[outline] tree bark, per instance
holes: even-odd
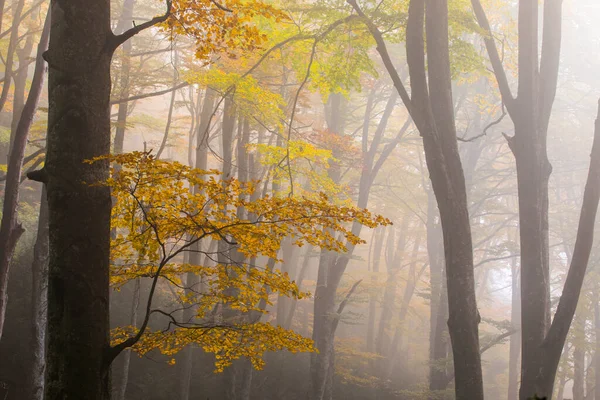
[[[10,263],[17,243],[24,230],[18,220],[17,210],[19,199],[19,193],[24,155],[30,128],[33,122],[39,98],[42,92],[44,77],[44,62],[42,55],[47,47],[50,28],[49,15],[45,23],[43,33],[38,46],[38,52],[32,85],[15,131],[13,148],[10,153],[10,158],[7,171],[2,217],[0,224],[0,339],[2,336],[8,297],[8,282]]]
[[[573,364],[574,368],[573,383],[573,400],[585,400],[584,381],[585,383],[585,318],[579,315],[575,319],[573,327],[575,331],[574,336]]]
[[[32,264],[32,335],[31,352],[32,356],[29,381],[30,391],[29,400],[43,400],[45,383],[45,373],[46,365],[45,361],[46,349],[47,309],[48,263],[48,243],[49,239],[48,224],[48,208],[46,191],[44,187],[41,194],[37,236],[34,248],[34,256]]]
[[[410,2],[407,29],[407,58],[409,67],[412,99],[409,95],[389,55],[382,33],[366,16],[354,0],[347,0],[363,20],[376,41],[377,49],[392,80],[423,138],[427,165],[440,212],[444,241],[449,311],[448,324],[454,358],[456,400],[483,400],[483,388],[478,331],[479,315],[476,302],[473,263],[472,242],[464,176],[458,151],[452,96],[449,56],[448,19],[448,1],[426,1],[429,6],[425,11],[425,0],[414,0]],[[425,48],[423,30],[424,21],[427,34],[427,50],[428,68],[425,67]]]
[[[110,29],[110,0],[79,2],[55,0],[51,4],[52,23],[49,49],[45,54],[49,69],[48,91],[49,103],[47,154],[45,168],[29,177],[45,182],[48,194],[50,243],[48,303],[48,339],[46,400],[76,399],[103,400],[110,398],[108,349],[109,345],[109,253],[111,201],[109,188],[89,185],[107,179],[109,171],[108,160],[86,165],[83,161],[110,153],[110,131],[109,106],[111,82],[110,69],[114,36]]]
[[[521,302],[520,297],[519,276],[516,255],[511,261],[511,315],[511,326],[517,332],[510,337],[509,358],[509,369],[508,376],[509,380],[508,387],[508,395],[507,400],[514,400],[518,398],[518,382],[519,374],[518,363],[520,355],[520,347],[521,343],[520,330],[520,322],[521,318],[520,313],[520,308]]]

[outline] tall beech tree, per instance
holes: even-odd
[[[449,314],[448,325],[452,345],[455,375],[455,391],[457,400],[474,400],[483,399],[483,388],[478,331],[480,319],[476,303],[471,230],[470,226],[465,179],[458,150],[452,95],[449,50],[448,1],[414,0],[410,1],[406,31],[406,45],[411,87],[411,96],[407,91],[391,59],[381,31],[354,0],[347,0],[364,22],[375,40],[378,52],[399,94],[415,123],[423,139],[426,161],[439,209],[444,241],[445,264]],[[425,30],[427,39],[427,50],[425,50]],[[425,60],[427,54],[427,66]]]
[[[592,238],[594,219],[579,222],[576,245],[561,299],[553,319],[551,315],[550,291],[549,238],[548,210],[549,206],[548,184],[552,168],[547,156],[547,134],[558,82],[562,23],[562,0],[546,0],[543,4],[543,16],[541,56],[539,54],[539,3],[534,0],[520,0],[518,18],[518,91],[514,98],[487,16],[479,0],[471,0],[480,27],[488,33],[484,39],[489,57],[505,107],[514,124],[515,132],[513,137],[506,137],[516,161],[519,203],[520,252],[521,256],[520,270],[522,349],[520,400],[526,400],[534,395],[551,397],[557,368],[569,328],[573,318],[589,256],[589,250],[584,242]],[[597,202],[594,198],[597,184],[595,146],[592,150],[592,161],[581,211],[582,215],[596,212]]]
[[[115,49],[139,32],[167,21],[171,14],[186,13],[186,22],[201,30],[205,28],[220,35],[201,35],[193,28],[181,26],[177,18],[168,21],[172,32],[192,35],[196,41],[199,56],[206,56],[217,49],[224,49],[232,35],[241,35],[240,49],[252,48],[264,40],[254,27],[246,24],[252,16],[238,14],[235,10],[224,10],[213,2],[198,3],[166,1],[166,12],[117,35],[111,31],[110,0],[94,0],[83,2],[52,0],[50,42],[44,57],[48,64],[48,87],[49,107],[46,162],[44,168],[30,173],[28,178],[45,183],[48,195],[49,225],[48,342],[46,399],[106,399],[110,397],[109,377],[110,363],[123,348],[111,348],[109,342],[109,268],[111,199],[109,187],[90,184],[107,180],[109,172],[108,158],[88,165],[84,161],[110,153],[110,65]],[[280,14],[272,7],[263,4],[256,12],[267,17]],[[239,29],[222,32],[237,23]]]

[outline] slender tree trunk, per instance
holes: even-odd
[[[48,226],[48,208],[45,188],[42,188],[40,203],[40,211],[38,221],[38,228],[36,240],[34,247],[34,256],[32,264],[32,335],[31,352],[32,356],[29,381],[30,381],[30,400],[43,400],[44,392],[46,362],[45,364],[46,345],[47,311],[48,263],[48,243],[49,239]]]
[[[25,4],[25,0],[13,0],[13,24],[11,30],[7,52],[5,59],[4,70],[5,71],[2,91],[0,93],[0,111],[3,110],[9,95],[9,91],[13,77],[13,72],[14,56],[15,56],[19,39],[19,31],[20,23],[15,21],[19,21]]]
[[[595,375],[594,384],[594,400],[600,400],[600,304],[598,300],[594,300],[594,321],[595,339],[594,362],[594,371]],[[595,299],[598,298],[596,294]]]
[[[573,400],[585,400],[584,381],[585,383],[585,318],[579,314],[575,319],[573,329],[575,330],[574,337],[573,366],[574,364],[573,387]]]
[[[2,335],[8,298],[8,282],[10,263],[17,243],[24,230],[18,220],[17,210],[19,198],[19,190],[22,172],[22,166],[30,128],[32,124],[40,95],[42,91],[44,78],[44,62],[42,55],[47,47],[50,28],[49,15],[46,20],[42,36],[39,43],[34,76],[32,80],[32,85],[15,131],[13,148],[10,153],[3,206],[2,218],[0,224],[0,339]]]
[[[14,79],[13,100],[12,104],[13,108],[11,127],[11,132],[9,144],[9,156],[7,159],[7,164],[10,157],[10,149],[12,149],[17,129],[26,99],[26,89],[29,69],[25,66],[29,65],[29,60],[32,54],[34,42],[33,41],[33,34],[28,32],[26,41],[22,48],[17,48],[16,53],[19,66],[18,70],[14,75]]]
[[[395,368],[401,360],[398,359],[397,354],[402,348],[402,341],[405,330],[405,322],[409,307],[417,285],[418,280],[424,271],[423,267],[419,273],[416,272],[417,258],[421,241],[421,237],[417,237],[414,242],[409,269],[409,274],[402,298],[398,315],[398,320],[394,335],[392,339],[386,359],[386,363],[387,365],[384,377],[389,380]]]
[[[296,245],[295,247],[291,238],[286,238],[282,244],[282,256],[283,262],[281,266],[281,273],[287,274],[293,276],[292,270],[295,268],[295,265],[298,261],[299,256]],[[287,319],[287,312],[289,312],[290,308],[291,299],[286,296],[278,295],[276,307],[276,324],[284,327]]]
[[[386,230],[385,227],[375,228],[380,231],[378,235],[377,233],[374,238],[374,247],[370,280],[371,288],[369,295],[367,330],[366,344],[368,352],[375,352],[375,345],[374,341],[375,335],[375,323],[377,311],[377,302],[379,290],[378,286],[379,282],[378,276],[380,271],[380,265],[382,256],[382,252]]]
[[[447,338],[448,332],[445,322],[448,317],[448,298],[446,284],[442,280],[442,289],[440,292],[440,298],[438,302],[438,308],[436,312],[435,330],[433,332],[432,348],[430,350],[431,359],[429,382],[429,389],[432,393],[432,399],[435,399],[437,395],[435,392],[442,391],[447,388],[448,378],[449,353]],[[442,275],[445,276],[445,270]]]
[[[509,369],[508,376],[509,380],[508,387],[508,396],[507,400],[514,400],[518,398],[518,381],[519,375],[518,360],[519,362],[521,340],[520,333],[521,332],[520,325],[521,316],[520,315],[520,307],[521,303],[520,294],[518,269],[516,256],[511,259],[511,271],[512,275],[511,280],[511,327],[517,332],[510,336],[509,361]]]
[[[195,168],[207,170],[208,160],[208,130],[214,106],[214,92],[208,88],[205,93],[201,111],[195,133],[196,140],[195,155]],[[179,400],[188,400],[190,396],[190,388],[191,376],[193,369],[193,356],[194,350],[192,346],[187,346],[183,351],[183,360],[180,374],[179,395]],[[203,283],[195,273],[189,272],[186,276],[186,294],[189,295],[203,291]],[[198,242],[192,246],[192,250],[189,254],[189,261],[191,265],[202,265],[202,245]],[[197,311],[195,307],[187,307],[183,312],[183,321],[188,322],[193,320]]]
[[[176,98],[178,90],[172,91],[169,106],[167,119],[163,136],[160,146],[155,156],[159,159],[166,146],[168,139],[172,122],[175,105]],[[177,85],[177,81],[179,74],[177,67],[178,65],[178,52],[176,48],[174,51],[174,61],[173,82],[173,86]]]
[[[115,400],[125,400],[128,382],[131,356],[131,349],[126,349],[122,355],[123,365],[120,376],[118,379]],[[137,320],[141,286],[140,280],[139,278],[135,280],[134,285],[132,303],[130,315],[130,321],[129,325],[133,327],[137,327]]]
[[[313,245],[308,245],[304,254],[303,262],[298,274],[296,281],[299,290],[302,290],[302,285],[307,272],[310,261],[310,259],[313,249]],[[286,320],[284,326],[285,329],[291,329],[294,316],[297,309],[298,300],[294,298],[295,299],[291,299],[289,311],[286,314]]]
[[[376,346],[377,354],[383,356],[394,351],[390,346],[389,338],[387,334],[394,308],[394,302],[396,295],[397,283],[396,285],[398,271],[400,270],[402,262],[405,262],[406,240],[410,219],[408,215],[405,215],[400,226],[400,231],[395,253],[386,258],[388,260],[387,265],[387,278],[383,298],[381,317],[379,322]],[[409,268],[409,275],[407,281],[407,287],[409,286],[414,273],[414,264],[411,263],[411,268]],[[384,356],[383,361],[382,366],[387,364]],[[385,369],[386,368],[380,368],[380,376]],[[394,237],[390,233],[389,237]]]
[[[336,265],[336,255],[332,252],[325,250],[321,250],[317,278],[317,286],[315,292],[313,330],[312,337],[319,352],[311,354],[310,375],[311,379],[310,400],[324,400],[329,374],[329,370],[333,361],[335,328],[334,330],[333,317],[335,313],[335,295],[341,279],[342,268]],[[343,102],[340,94],[331,94],[326,105],[326,117],[329,130],[333,133],[342,136],[344,127]],[[334,182],[339,182],[341,174],[339,166],[333,162],[328,171],[329,178]]]
[[[131,55],[133,43],[130,39],[122,45],[122,60],[121,67],[119,71],[119,85],[120,89],[119,98],[128,98],[130,93]],[[115,154],[119,154],[123,153],[129,103],[124,102],[118,104],[116,129],[113,149]],[[136,0],[124,0],[121,16],[115,30],[115,34],[121,34],[127,30],[128,24],[131,24],[133,20],[133,13]]]

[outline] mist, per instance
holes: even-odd
[[[0,0],[0,199],[0,400],[279,400],[551,400],[600,400],[600,256],[596,223],[600,189],[600,4],[593,0],[395,0],[291,1],[243,0]]]

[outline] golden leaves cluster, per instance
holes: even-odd
[[[170,16],[162,27],[174,34],[188,36],[195,40],[196,48],[196,56],[200,59],[208,60],[212,56],[216,54],[225,54],[233,58],[238,57],[240,52],[253,51],[259,49],[267,40],[266,35],[260,31],[255,22],[261,18],[271,19],[277,22],[288,19],[286,14],[272,5],[258,0],[231,0],[221,3],[217,0],[176,0],[172,3]]]
[[[369,227],[390,224],[388,220],[366,210],[332,204],[326,195],[304,198],[253,196],[257,182],[241,182],[232,178],[224,180],[218,170],[203,171],[175,162],[158,160],[148,153],[134,152],[120,155],[100,157],[111,161],[113,169],[110,179],[100,184],[111,187],[113,197],[112,226],[114,232],[111,251],[112,269],[111,283],[117,287],[136,279],[149,278],[170,288],[181,308],[192,307],[195,311],[194,321],[178,321],[170,311],[160,311],[170,324],[167,330],[146,332],[133,348],[142,355],[154,349],[170,356],[192,342],[216,355],[216,370],[221,370],[238,357],[248,357],[256,368],[263,366],[261,358],[265,351],[287,350],[292,352],[313,350],[311,341],[291,331],[259,321],[271,299],[279,295],[300,299],[309,294],[301,292],[288,275],[256,264],[257,256],[276,259],[283,238],[292,238],[295,245],[301,246],[306,243],[326,249],[341,252],[345,251],[345,242],[356,244],[364,242],[349,230],[350,223],[357,221]],[[194,265],[184,261],[183,255],[189,251],[204,248],[209,241],[219,242],[219,252],[227,252],[230,256],[225,263],[221,259],[213,265]],[[202,283],[202,290],[188,290],[182,281],[182,275],[194,273]],[[135,328],[116,329],[112,336],[115,344],[136,334]]]

